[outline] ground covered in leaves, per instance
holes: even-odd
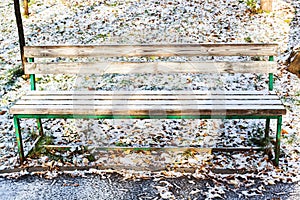
[[[139,147],[148,146],[183,146],[192,145],[210,148],[223,146],[232,147],[266,145],[261,139],[264,133],[264,120],[44,120],[44,127],[47,137],[42,143],[48,145],[64,145],[63,149],[42,148],[32,154],[26,163],[26,167],[44,166],[54,170],[58,167],[73,166],[87,166],[99,168],[132,169],[137,171],[122,171],[123,177],[153,177],[152,172],[162,173],[165,177],[182,176],[187,172],[197,179],[212,179],[214,183],[211,191],[203,195],[208,198],[223,197],[229,185],[235,188],[256,186],[254,179],[260,179],[263,187],[239,192],[244,196],[249,197],[262,194],[264,185],[272,185],[280,182],[290,183],[299,181],[300,155],[300,83],[296,76],[287,72],[283,64],[290,51],[300,43],[298,24],[300,20],[300,3],[295,0],[279,0],[272,13],[262,12],[253,5],[242,0],[200,1],[182,1],[174,0],[154,1],[135,0],[123,1],[85,1],[65,0],[41,1],[37,0],[30,3],[30,17],[23,17],[26,45],[82,44],[115,44],[180,43],[227,42],[231,43],[252,42],[277,42],[280,46],[280,54],[278,58],[278,71],[275,75],[275,89],[286,106],[288,113],[283,119],[282,146],[279,169],[274,167],[267,156],[260,152],[232,153],[206,153],[195,151],[130,151],[102,151],[99,146]],[[37,77],[38,89],[75,90],[81,89],[94,90],[174,90],[178,89],[199,90],[247,90],[267,90],[267,76],[258,74],[170,74],[166,75],[156,74],[123,75],[118,74],[87,76],[49,75]],[[29,82],[22,74],[13,4],[9,1],[1,1],[0,6],[1,21],[0,76],[0,155],[1,171],[18,167],[17,150],[11,116],[8,112],[13,103],[30,89]],[[21,122],[26,151],[29,149],[37,132],[34,120],[25,120]],[[248,172],[244,174],[221,175],[207,169],[235,169]],[[57,176],[55,172],[44,174],[49,178]],[[164,195],[160,198],[173,198],[171,192]],[[271,135],[274,139],[275,122],[273,122]],[[156,188],[159,193],[165,189]]]
[[[128,179],[121,175],[116,173],[101,172],[98,174],[91,170],[82,176],[77,176],[83,174],[70,174],[69,172],[61,173],[58,177],[51,179],[46,179],[37,175],[27,175],[17,179],[10,179],[0,178],[0,195],[3,196],[5,195],[7,200],[14,199],[49,199],[54,200],[63,197],[67,199],[99,199],[112,200],[119,199],[125,200],[129,199],[132,200],[151,199],[155,200],[162,199],[181,199],[187,200],[192,199],[203,200],[207,198],[221,198],[233,200],[246,199],[258,200],[269,199],[281,199],[298,200],[300,192],[297,185],[280,183],[270,186],[268,185],[242,186],[238,188],[228,184],[224,186],[214,182],[214,179],[200,179],[189,175],[177,177],[167,177],[163,175],[156,174],[152,174],[150,178],[142,178]],[[248,194],[248,198],[245,198],[244,194]]]

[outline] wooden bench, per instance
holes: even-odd
[[[25,118],[36,118],[39,131],[42,137],[43,131],[41,119],[52,118],[60,118],[64,119],[72,118],[107,119],[266,119],[266,125],[265,136],[269,137],[270,122],[271,118],[277,120],[276,141],[274,150],[275,154],[274,164],[279,165],[280,143],[282,117],[286,111],[278,96],[273,92],[273,73],[276,72],[277,64],[274,60],[277,50],[277,44],[172,44],[168,45],[157,44],[153,45],[108,45],[86,46],[25,46],[24,51],[28,62],[25,65],[25,73],[30,74],[31,90],[11,107],[10,113],[13,114],[20,161],[22,164],[25,159],[19,120]],[[36,91],[35,74],[79,74],[130,73],[264,73],[269,75],[269,91],[184,91],[180,90],[172,91]],[[196,61],[176,62],[157,60],[149,62],[91,61],[75,61],[71,59],[80,58],[94,58],[101,57],[105,59],[112,57],[157,57],[166,59],[173,56],[185,58],[194,57],[221,56],[226,58],[247,57],[255,57],[255,59],[243,61]],[[40,58],[66,58],[65,62],[39,61]],[[258,55],[265,59],[256,62]]]

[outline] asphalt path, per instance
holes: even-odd
[[[37,175],[33,176],[28,175],[17,179],[0,178],[0,199],[7,200],[28,199],[32,200],[39,199],[62,199],[73,200],[77,199],[120,200],[129,200],[163,199],[163,197],[167,199],[198,199],[196,200],[206,199],[209,187],[218,184],[211,180],[200,180],[189,177],[172,178],[157,180],[153,179],[143,180],[124,180],[123,177],[117,174],[101,175],[90,174],[85,177],[73,177],[69,175],[61,175],[53,179],[46,179]],[[269,186],[265,186],[265,191],[261,194],[250,197],[242,195],[241,192],[252,188],[239,188],[238,191],[228,190],[222,195],[224,199],[265,199],[274,200],[285,199],[296,200],[300,199],[300,184],[296,183],[290,184],[278,183],[275,185]],[[166,192],[172,195],[167,198]],[[261,185],[258,179],[256,185]],[[254,185],[252,189],[256,187]],[[161,188],[166,188],[161,190]]]

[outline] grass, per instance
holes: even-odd
[[[287,135],[289,136],[283,135],[283,137],[282,135],[283,139],[287,140],[285,141],[287,145],[291,145],[290,146],[296,143],[297,139],[296,135]]]
[[[258,6],[258,1],[256,0],[244,0],[244,4],[245,2],[247,6],[251,13],[258,14],[263,12]]]
[[[105,5],[110,7],[114,7],[118,6],[118,2],[116,1],[117,2],[113,2],[105,1]]]
[[[119,141],[115,143],[115,146],[122,147],[124,147],[129,146],[127,144],[121,141]]]
[[[90,154],[87,147],[85,146],[78,148],[76,148],[76,150],[71,152],[71,147],[46,147],[43,145],[50,145],[54,143],[54,139],[53,136],[43,136],[33,149],[29,152],[28,157],[33,158],[39,158],[45,156],[46,156],[51,160],[60,161],[62,162],[66,161],[71,162],[74,154],[77,153],[82,155],[86,158],[91,162],[95,161],[96,160],[94,156],[95,155]],[[65,152],[69,152],[67,156],[66,156]]]
[[[33,149],[29,152],[28,156],[33,158],[37,158],[45,155],[49,156],[49,153],[47,149],[42,146],[44,145],[48,145],[53,144],[53,137],[49,136],[43,136]]]
[[[35,4],[36,4],[36,0],[28,0],[28,5],[29,7]]]
[[[4,85],[8,86],[12,86],[16,82],[17,78],[23,75],[24,73],[23,69],[21,65],[20,65],[16,67],[8,70],[6,73],[0,76],[0,81],[2,81]]]
[[[300,106],[300,91],[299,91],[295,93],[295,104],[296,106]]]
[[[99,34],[94,37],[93,40],[99,40],[99,39],[103,41],[106,41],[110,36],[109,32],[108,34]]]
[[[252,37],[247,36],[249,37],[245,37],[244,40],[245,42],[252,43],[253,42],[251,38]]]

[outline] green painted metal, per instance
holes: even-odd
[[[269,91],[273,91],[273,87],[274,77],[273,73],[269,73]]]
[[[45,115],[19,114],[14,116],[14,120],[18,145],[18,149],[21,163],[25,160],[23,148],[20,128],[19,123],[19,118],[35,118],[40,121],[42,118],[65,119],[266,119],[268,124],[271,119],[278,119],[277,125],[277,129],[275,149],[275,165],[278,166],[279,164],[280,142],[281,128],[282,120],[282,116],[243,116],[239,115],[229,116],[221,116],[217,115],[213,116],[207,115],[191,115],[187,116],[167,115],[152,116],[146,115],[98,115],[100,116],[94,115],[56,115],[50,114],[52,115]],[[137,151],[145,151],[150,149],[147,147],[134,147],[130,150]],[[104,150],[112,150],[112,148],[103,147]],[[41,123],[39,128],[42,128]]]
[[[36,90],[35,76],[34,74],[30,74],[30,80],[31,90]]]
[[[269,73],[269,91],[273,91],[274,77],[273,73]],[[269,56],[269,61],[274,61],[274,56]]]
[[[270,118],[267,118],[266,120],[265,135],[265,139],[269,138],[270,126]],[[274,77],[273,73],[269,73],[269,91],[273,91]],[[269,56],[269,61],[274,61],[274,56]]]
[[[30,74],[30,80],[31,90],[36,90],[36,87],[35,74]],[[34,58],[28,58],[28,62],[34,62]]]
[[[30,74],[30,80],[31,90],[36,90],[36,87],[35,74]],[[37,118],[37,126],[39,131],[39,135],[41,136],[43,135],[43,131],[41,119],[39,118]],[[28,58],[29,63],[30,62],[34,62],[34,58]]]
[[[282,129],[281,131],[282,121],[282,116],[278,116],[277,123],[277,130],[276,137],[275,152],[275,166],[279,166],[279,161],[280,151],[280,147],[281,133]]]
[[[243,151],[249,151],[253,150],[258,151],[263,151],[267,149],[266,147],[240,147],[242,148],[235,147],[231,148],[227,147],[214,147],[210,148],[204,147],[182,146],[154,147],[124,147],[114,146],[110,146],[108,147],[95,147],[95,149],[102,151],[118,151],[120,150],[125,151],[129,150],[130,151],[183,151],[194,150],[198,152],[208,152],[212,153],[213,152],[224,152]],[[46,144],[46,148],[50,148]],[[72,148],[70,147],[63,147],[66,148]],[[51,144],[50,146],[51,149]]]
[[[25,159],[23,146],[21,132],[19,120],[15,115],[14,118],[14,122],[16,137],[18,149],[18,152],[21,165],[23,163]]]
[[[58,115],[52,114],[16,114],[15,116],[19,118],[24,118],[51,119],[276,119],[279,117],[277,116],[251,116],[245,115],[247,116],[239,115],[226,116],[220,115],[185,115],[182,116],[178,115],[155,115],[157,116],[149,115],[62,115],[56,114]]]

